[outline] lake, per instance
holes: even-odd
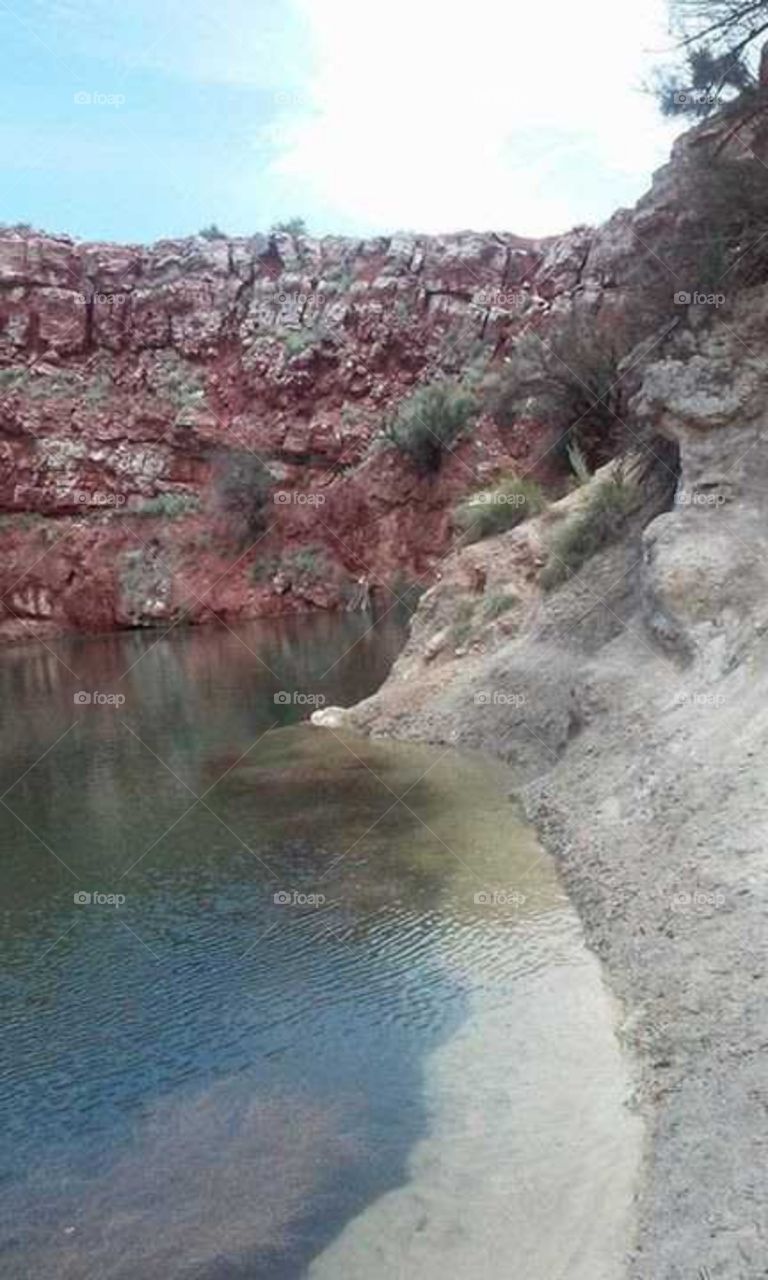
[[[380,686],[404,638],[402,621],[322,616],[241,625],[63,640],[4,651],[0,657],[4,961],[0,1092],[3,1132],[0,1273],[11,1280],[244,1280],[523,1277],[527,1280],[613,1280],[629,1243],[641,1134],[625,1103],[632,1084],[614,1035],[615,1010],[554,869],[510,798],[506,771],[484,760],[432,747],[364,740],[306,724],[314,705],[350,705]]]

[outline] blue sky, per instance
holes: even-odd
[[[302,216],[316,233],[367,234],[402,229],[435,232],[471,227],[538,235],[601,219],[641,195],[654,168],[665,160],[673,132],[641,89],[653,66],[668,56],[664,0],[626,7],[615,0],[550,0],[546,6],[518,6],[487,0],[453,8],[443,0],[390,0],[384,8],[353,0],[0,0],[5,75],[0,90],[0,217],[91,239],[142,241],[193,233],[213,220],[231,234],[250,234],[283,217]]]

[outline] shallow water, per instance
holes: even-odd
[[[5,1145],[1,1171],[0,1274],[11,1277],[279,1280],[295,1277],[526,1276],[527,1280],[606,1280],[619,1275],[640,1138],[623,1102],[629,1083],[612,1034],[613,1011],[551,865],[506,798],[506,775],[483,762],[428,748],[367,741],[302,725],[315,696],[351,704],[380,684],[402,638],[396,623],[367,633],[363,618],[349,617],[76,641],[7,652],[0,661],[4,727],[0,773],[5,934],[0,1096]],[[123,705],[93,700],[94,692],[124,696]]]

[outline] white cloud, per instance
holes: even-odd
[[[374,13],[358,0],[295,0],[312,39],[312,64],[305,90],[307,107],[284,117],[270,139],[276,150],[271,172],[291,194],[295,210],[318,208],[374,230],[404,226],[427,230],[501,227],[525,234],[546,234],[606,215],[627,194],[638,195],[668,150],[671,129],[659,119],[654,102],[640,91],[641,83],[668,47],[664,23],[664,0],[649,0],[642,6],[617,5],[615,0],[550,0],[547,5],[516,6],[485,0],[451,8],[441,0],[393,0]]]

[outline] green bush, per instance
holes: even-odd
[[[263,462],[252,452],[245,450],[232,450],[221,456],[217,463],[215,474],[215,490],[220,509],[235,521],[243,535],[253,538],[267,528],[266,511],[272,489],[273,477]]]
[[[200,501],[196,494],[177,492],[164,492],[144,501],[135,511],[130,513],[142,516],[163,516],[170,519],[175,519],[200,509]]]
[[[472,632],[475,608],[475,602],[467,598],[462,598],[458,603],[453,621],[450,628],[450,639],[453,646],[458,647],[463,646],[469,638]]]
[[[317,345],[330,336],[324,328],[316,325],[311,327],[289,331],[284,338],[284,351],[290,357],[296,355],[313,346]]]
[[[325,549],[316,545],[303,548],[278,555],[274,554],[257,559],[251,567],[250,572],[253,582],[262,583],[274,578],[278,573],[283,573],[291,580],[301,579],[312,584],[328,580],[331,576],[332,570]]]
[[[636,488],[620,477],[596,483],[587,505],[567,519],[555,533],[551,543],[549,559],[542,572],[540,582],[545,591],[555,587],[575,574],[594,555],[606,546],[620,538],[626,527],[629,515],[637,507],[640,496]]]
[[[764,237],[768,216],[768,171],[763,163],[754,158],[729,159],[723,156],[708,156],[697,163],[691,164],[685,177],[687,206],[695,212],[695,226],[669,246],[671,265],[679,278],[674,284],[674,290],[731,296],[738,289],[764,282],[768,277],[768,246]],[[659,252],[663,254],[668,246],[662,246]]]
[[[152,393],[162,399],[170,402],[180,410],[190,409],[204,402],[205,394],[202,372],[172,351],[162,351],[152,356],[150,365],[147,371],[147,380]]]
[[[390,590],[398,600],[398,607],[402,607],[409,616],[416,611],[420,599],[426,589],[425,584],[417,580],[415,581],[399,571],[390,584]],[[394,603],[388,596],[386,602],[388,607]]]
[[[487,621],[493,621],[506,612],[517,603],[515,596],[507,593],[495,593],[486,598],[483,605],[483,618]]]
[[[458,439],[478,410],[476,397],[465,385],[441,381],[420,388],[401,404],[394,418],[384,429],[385,438],[411,461],[418,470],[426,474],[438,472],[444,457]]]
[[[507,531],[528,518],[542,511],[546,504],[541,488],[535,481],[510,477],[493,487],[473,495],[458,506],[453,520],[463,532],[465,541],[472,542]]]
[[[227,239],[227,234],[218,227],[216,223],[212,223],[202,229],[197,233],[200,237],[210,241],[214,240]]]
[[[294,217],[289,219],[275,222],[270,229],[270,235],[281,234],[288,234],[294,236],[303,235],[307,235],[307,226],[305,220],[300,217]]]
[[[633,343],[624,328],[598,324],[592,316],[572,314],[562,326],[545,338],[531,332],[524,334],[516,343],[502,371],[488,379],[486,386],[487,406],[502,427],[510,427],[522,416],[537,418],[550,427],[557,436],[559,453],[566,461],[568,446],[576,444],[586,456],[603,463],[611,456],[621,435],[621,421],[626,411],[623,386],[619,376],[619,365]]]

